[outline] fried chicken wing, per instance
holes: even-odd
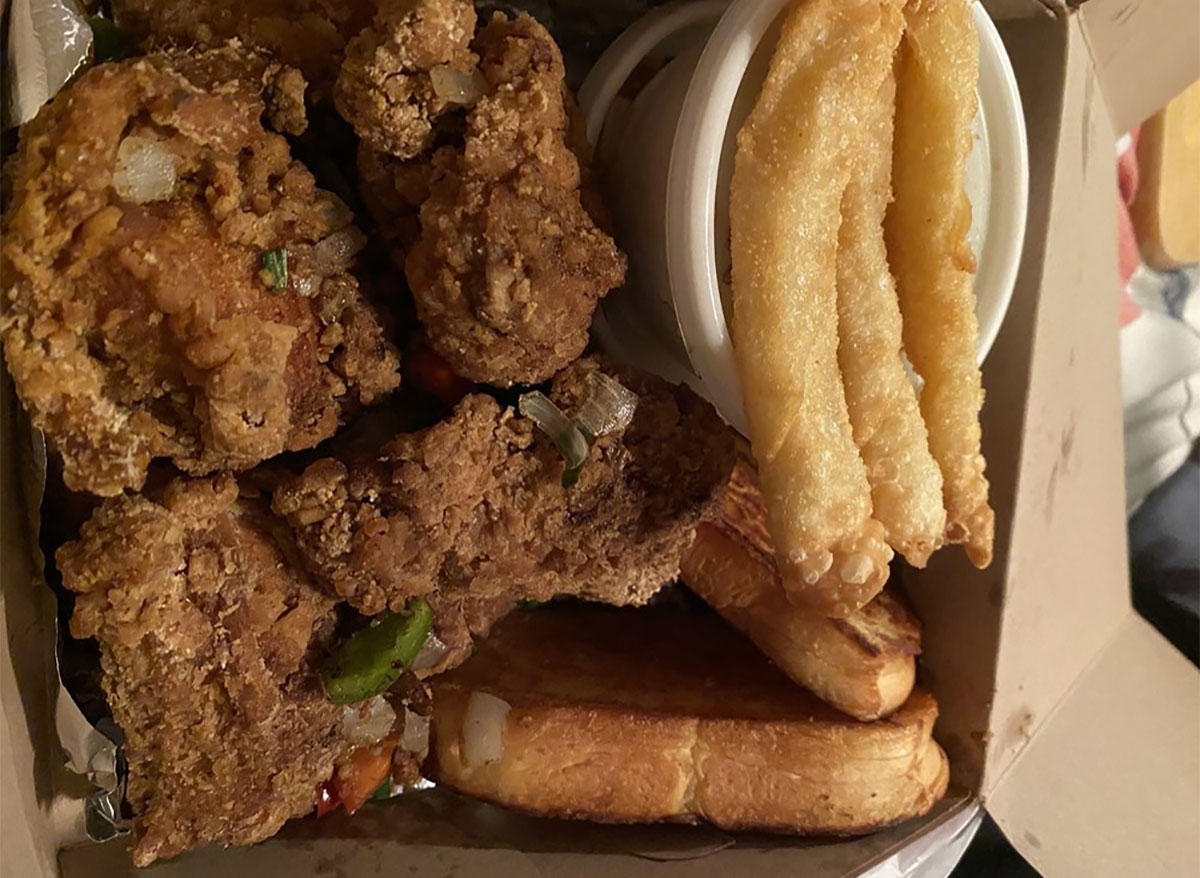
[[[626,430],[597,438],[574,486],[563,487],[564,461],[552,442],[529,421],[482,394],[467,396],[449,419],[423,432],[399,435],[372,461],[348,464],[330,459],[319,461],[274,493],[273,508],[293,526],[301,553],[312,570],[362,613],[401,608],[411,595],[434,593],[437,599],[478,612],[488,598],[545,600],[566,593],[614,604],[643,604],[663,583],[675,577],[698,520],[716,499],[733,466],[733,435],[710,406],[687,389],[628,372],[615,373],[641,400]],[[585,400],[588,373],[602,367],[584,358],[556,377],[550,398],[565,412],[575,411]]]
[[[420,234],[406,257],[406,273],[432,345],[464,378],[500,386],[545,381],[583,353],[597,300],[624,280],[625,258],[580,204],[580,164],[566,143],[568,120],[562,56],[547,31],[527,14],[510,21],[498,13],[475,39],[485,91],[467,115],[464,143],[450,156],[442,152],[426,180],[429,192],[420,205]],[[401,190],[400,208],[412,202]]]
[[[143,46],[151,48],[172,45],[194,45],[204,48],[217,47],[230,38],[240,38],[250,45],[266,49],[285,64],[299,69],[314,86],[316,100],[327,97],[337,73],[347,41],[370,23],[378,5],[378,0],[211,0],[112,0],[113,11],[118,24]]]
[[[364,241],[342,201],[316,188],[312,175],[291,157],[286,139],[262,127],[263,116],[290,133],[304,128],[301,76],[235,44],[203,53],[169,52],[91,69],[23,128],[1,250],[4,288],[0,335],[17,390],[36,423],[63,457],[66,485],[105,496],[141,486],[151,458],[166,457],[189,474],[246,468],[283,451],[310,447],[333,434],[349,409],[372,402],[398,385],[398,356],[348,270]]]
[[[482,78],[477,69],[478,57],[468,48],[477,22],[473,5],[462,0],[383,0],[372,24],[349,42],[334,90],[334,103],[340,114],[352,125],[362,140],[376,150],[403,159],[416,157],[431,145],[437,118],[447,110],[474,102],[482,90]]]
[[[317,784],[331,776],[336,761],[349,749],[341,730],[342,709],[327,702],[308,655],[331,629],[334,600],[315,587],[289,557],[295,553],[287,532],[260,501],[241,499],[232,477],[174,481],[159,503],[137,495],[109,499],[82,529],[79,539],[60,548],[57,559],[66,586],[79,594],[70,628],[76,637],[95,637],[100,641],[106,693],[115,719],[125,732],[124,752],[129,766],[127,797],[134,813],[134,861],[140,867],[204,843],[247,844],[273,835],[287,819],[311,811]]]

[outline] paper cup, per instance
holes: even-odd
[[[666,5],[644,17],[613,43],[593,68],[578,94],[595,148],[598,176],[631,268],[625,287],[610,294],[598,309],[595,329],[603,347],[613,356],[691,386],[711,401],[730,424],[745,433],[745,423],[726,310],[730,261],[728,206],[736,135],[755,102],[776,42],[781,14],[791,0],[703,0]],[[979,263],[975,283],[981,362],[994,342],[1010,300],[1022,249],[1028,190],[1028,166],[1024,120],[1014,74],[997,31],[980,3],[972,8],[980,40],[979,113],[974,124],[975,144],[968,162],[966,189],[973,206],[970,241]],[[631,100],[619,95],[639,66],[653,58],[670,59]]]

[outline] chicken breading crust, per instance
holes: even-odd
[[[287,557],[294,552],[287,533],[260,502],[241,500],[233,477],[175,481],[159,503],[137,495],[109,499],[82,529],[79,539],[62,547],[56,556],[66,586],[79,594],[70,630],[77,637],[97,637],[101,644],[103,683],[115,719],[125,733],[124,752],[129,764],[127,798],[134,812],[134,861],[139,867],[205,843],[246,844],[272,836],[286,820],[312,810],[316,785],[329,777],[347,746],[338,733],[342,710],[327,701],[306,656],[329,623],[334,603]]]
[[[583,353],[597,300],[624,281],[626,261],[610,237],[598,228],[580,202],[580,164],[566,142],[568,120],[562,56],[548,32],[527,14],[510,21],[498,13],[474,40],[487,89],[467,115],[465,141],[450,161],[441,157],[420,210],[421,235],[407,254],[406,273],[432,346],[461,376],[498,386],[545,381]]]
[[[528,420],[483,394],[467,396],[449,419],[425,431],[397,436],[374,460],[350,465],[331,459],[319,461],[274,493],[273,508],[292,523],[301,552],[311,569],[364,614],[402,608],[409,596],[433,593],[447,601],[505,596],[512,600],[545,600],[564,593],[615,604],[643,604],[663,583],[675,577],[698,520],[719,497],[735,460],[733,434],[709,405],[684,387],[605,367],[641,398],[633,420],[624,431],[597,438],[574,486],[563,486],[563,459],[551,441]],[[586,375],[601,365],[585,358],[556,377],[551,398],[569,414],[586,398]]]
[[[371,402],[398,385],[398,358],[348,269],[363,242],[344,203],[317,188],[310,172],[291,158],[286,139],[263,128],[263,115],[292,133],[304,128],[301,76],[233,43],[206,53],[169,52],[92,68],[23,128],[1,250],[4,290],[0,337],[20,397],[63,458],[66,485],[105,496],[141,486],[151,458],[165,457],[190,474],[249,467],[282,451],[309,448],[334,433],[348,409]]]
[[[339,113],[351,123],[362,140],[374,149],[402,159],[413,158],[430,147],[439,114],[473,100],[472,89],[461,89],[461,83],[472,83],[479,77],[476,68],[478,57],[468,48],[477,24],[474,6],[462,0],[383,0],[373,23],[350,41],[334,90],[334,101]],[[439,90],[438,75],[447,80]],[[445,88],[458,81],[460,89]]]
[[[314,86],[316,101],[327,98],[338,70],[347,41],[369,23],[377,8],[377,0],[175,0],[112,0],[113,12],[120,27],[146,48],[180,45],[215,48],[231,38],[238,38],[253,46],[267,50],[285,64],[299,69]]]

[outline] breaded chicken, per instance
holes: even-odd
[[[247,844],[273,835],[287,819],[311,811],[317,784],[329,778],[339,757],[349,749],[339,727],[343,710],[327,701],[307,656],[331,629],[334,600],[318,590],[291,560],[295,550],[287,533],[261,503],[241,499],[232,477],[174,481],[159,502],[135,495],[109,499],[82,529],[79,539],[60,548],[57,559],[66,587],[78,593],[71,632],[100,640],[105,689],[115,719],[125,733],[124,751],[129,767],[127,798],[134,811],[134,861],[140,867],[204,843]]]
[[[314,87],[313,99],[327,99],[338,70],[347,41],[370,23],[378,5],[378,0],[188,0],[113,0],[112,7],[117,23],[144,47],[184,46],[215,47],[232,38],[239,38],[249,44],[269,51],[283,63],[299,69]]]
[[[14,162],[13,199],[4,217],[1,333],[7,364],[23,402],[62,458],[67,486],[107,496],[141,486],[151,459],[164,456],[189,474],[248,468],[283,451],[308,448],[333,434],[349,411],[378,399],[399,384],[398,358],[349,270],[364,239],[341,200],[317,188],[310,172],[291,158],[286,139],[263,127],[264,120],[293,134],[305,127],[302,77],[234,43],[202,54],[171,52],[93,68],[63,92],[23,129]]]
[[[421,236],[420,207],[429,197],[432,184],[457,166],[458,161],[456,148],[444,147],[411,159],[400,159],[372,148],[365,140],[359,144],[357,159],[359,192],[380,236],[388,246],[388,251],[394,263],[403,272],[406,254]]]
[[[467,114],[465,139],[412,166],[397,165],[394,157],[360,156],[365,179],[382,181],[382,195],[366,198],[386,231],[406,249],[406,274],[432,346],[461,376],[497,386],[545,381],[583,353],[597,300],[624,280],[625,258],[580,203],[580,164],[567,144],[568,113],[561,53],[546,30],[527,14],[510,21],[498,13],[474,40],[485,91]],[[411,209],[419,199],[420,236],[410,245]]]
[[[628,428],[596,439],[573,487],[563,487],[563,456],[533,422],[480,393],[466,397],[448,420],[422,432],[397,436],[373,461],[347,464],[331,459],[319,461],[275,492],[272,507],[292,524],[301,553],[311,570],[364,614],[402,608],[410,595],[431,594],[454,605],[492,598],[543,600],[559,595],[575,595],[612,604],[641,604],[679,572],[680,559],[702,514],[712,508],[735,460],[733,434],[708,404],[685,388],[672,386],[659,379],[604,367],[641,398]],[[596,361],[584,358],[556,377],[550,398],[568,415],[578,410],[588,392],[587,374],[602,367]]]
[[[413,158],[430,147],[438,117],[447,110],[473,103],[483,89],[482,77],[477,70],[478,57],[468,48],[477,22],[473,5],[463,0],[382,0],[374,22],[349,42],[333,94],[336,108],[369,147],[401,159]]]

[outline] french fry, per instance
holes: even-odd
[[[915,566],[924,567],[931,553],[942,544],[946,523],[941,472],[930,451],[928,436],[914,389],[901,361],[901,316],[884,240],[883,222],[891,194],[891,162],[896,83],[890,72],[863,122],[859,141],[849,151],[852,171],[842,199],[837,268],[839,344],[838,355],[854,437],[865,464],[872,497],[874,517],[883,525],[889,544]]]
[[[944,505],[947,511],[946,541],[964,544],[969,558],[980,569],[991,563],[995,516],[989,505],[979,418],[984,396],[977,361],[978,332],[973,293],[974,258],[966,240],[972,211],[964,189],[965,164],[972,145],[971,123],[976,111],[975,87],[978,76],[978,41],[968,0],[911,0],[904,9],[906,29],[898,53],[893,175],[895,198],[884,221],[888,252],[895,275],[903,321],[903,340],[908,357],[924,382],[919,402],[929,434],[930,449],[942,472]]]
[[[837,295],[837,252],[842,198],[851,172],[845,149],[891,71],[893,51],[901,21],[899,0],[846,3],[839,0],[805,0],[788,14],[759,99],[739,134],[731,192],[731,239],[735,349],[750,432],[783,581],[792,599],[831,615],[845,616],[868,602],[885,584],[892,552],[885,541],[883,525],[874,519],[866,469],[854,442],[838,360]]]

